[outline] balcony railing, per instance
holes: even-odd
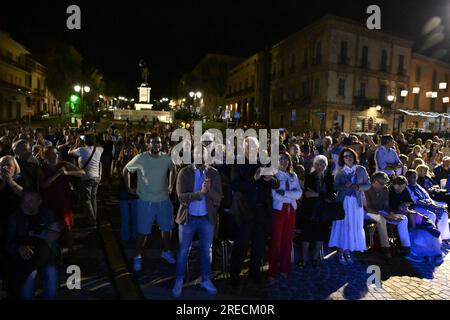
[[[402,68],[399,68],[397,72],[397,74],[401,76],[405,76],[407,75],[406,72],[407,72],[406,69]]]
[[[338,63],[341,65],[349,65],[350,59],[349,57],[345,56],[339,56]]]
[[[370,68],[370,62],[368,61],[362,61],[360,67],[363,69],[369,70]]]
[[[359,106],[367,106],[367,107],[372,105],[372,103],[373,99],[370,99],[364,96],[354,96],[354,105]]]
[[[322,63],[322,59],[321,55],[319,55],[313,58],[313,65],[320,65]]]
[[[380,64],[379,71],[382,72],[389,72],[389,66],[385,64]]]
[[[302,107],[311,104],[312,100],[311,96],[305,96],[300,98],[292,99],[279,99],[273,103],[273,107],[276,108],[295,107]]]
[[[19,68],[25,71],[30,72],[32,71],[32,67],[22,61],[18,61],[14,60],[11,58],[0,54],[0,61],[2,61]]]

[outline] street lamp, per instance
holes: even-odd
[[[81,92],[81,101],[82,115],[82,119],[84,116],[84,93],[89,93],[91,89],[89,86],[85,86],[75,85],[74,88],[75,92]]]
[[[195,92],[193,91],[192,90],[189,94],[190,97],[194,99],[194,107],[198,106],[196,104],[197,99],[201,99],[202,95],[203,94],[199,91]],[[191,108],[190,111],[191,113]]]
[[[395,105],[396,103],[397,97],[393,94],[391,94],[387,96],[387,100],[392,103],[394,103],[394,108],[393,106],[394,111],[393,120],[393,126],[392,131],[394,135],[395,129],[395,119],[397,115],[397,106]],[[400,129],[401,125],[400,121],[401,119],[399,116],[397,119],[397,128],[398,134],[400,134],[401,128]],[[400,95],[403,99],[404,98],[408,95],[408,90],[402,90],[400,91]]]

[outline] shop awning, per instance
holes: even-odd
[[[406,115],[413,116],[423,117],[432,118],[437,118],[441,117],[450,119],[450,114],[448,113],[444,113],[428,112],[409,110],[399,109],[399,111],[405,113]]]

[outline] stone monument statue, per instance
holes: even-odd
[[[140,66],[141,72],[142,82],[145,84],[149,83],[148,82],[149,71],[148,68],[146,61],[143,59],[141,59],[139,63],[139,68]]]

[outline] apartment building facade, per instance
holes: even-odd
[[[48,90],[46,84],[46,68],[31,57],[31,53],[22,45],[10,37],[8,33],[0,31],[0,122],[20,120],[23,116],[32,115],[41,112],[58,113],[57,109],[58,103],[53,96]]]
[[[260,51],[239,64],[229,71],[227,83],[226,108],[232,118],[239,113],[241,123],[249,125],[256,123],[269,124],[269,120],[270,86],[270,53],[267,51]]]
[[[395,125],[396,109],[406,106],[406,99],[399,97],[402,91],[408,90],[411,58],[412,42],[390,34],[369,30],[364,26],[349,20],[333,16],[326,16],[275,45],[272,49],[270,114],[270,126],[275,127],[284,127],[296,130],[323,130],[337,127],[345,131],[391,131]],[[388,95],[398,95],[394,102],[388,101]]]
[[[408,95],[408,110],[419,112],[444,113],[449,113],[450,79],[450,64],[413,52],[410,69],[410,83],[409,85],[411,94]],[[442,117],[410,116],[406,116],[405,120],[403,124],[403,129],[412,128],[421,128],[432,131],[441,131],[446,124],[448,127],[448,121]]]

